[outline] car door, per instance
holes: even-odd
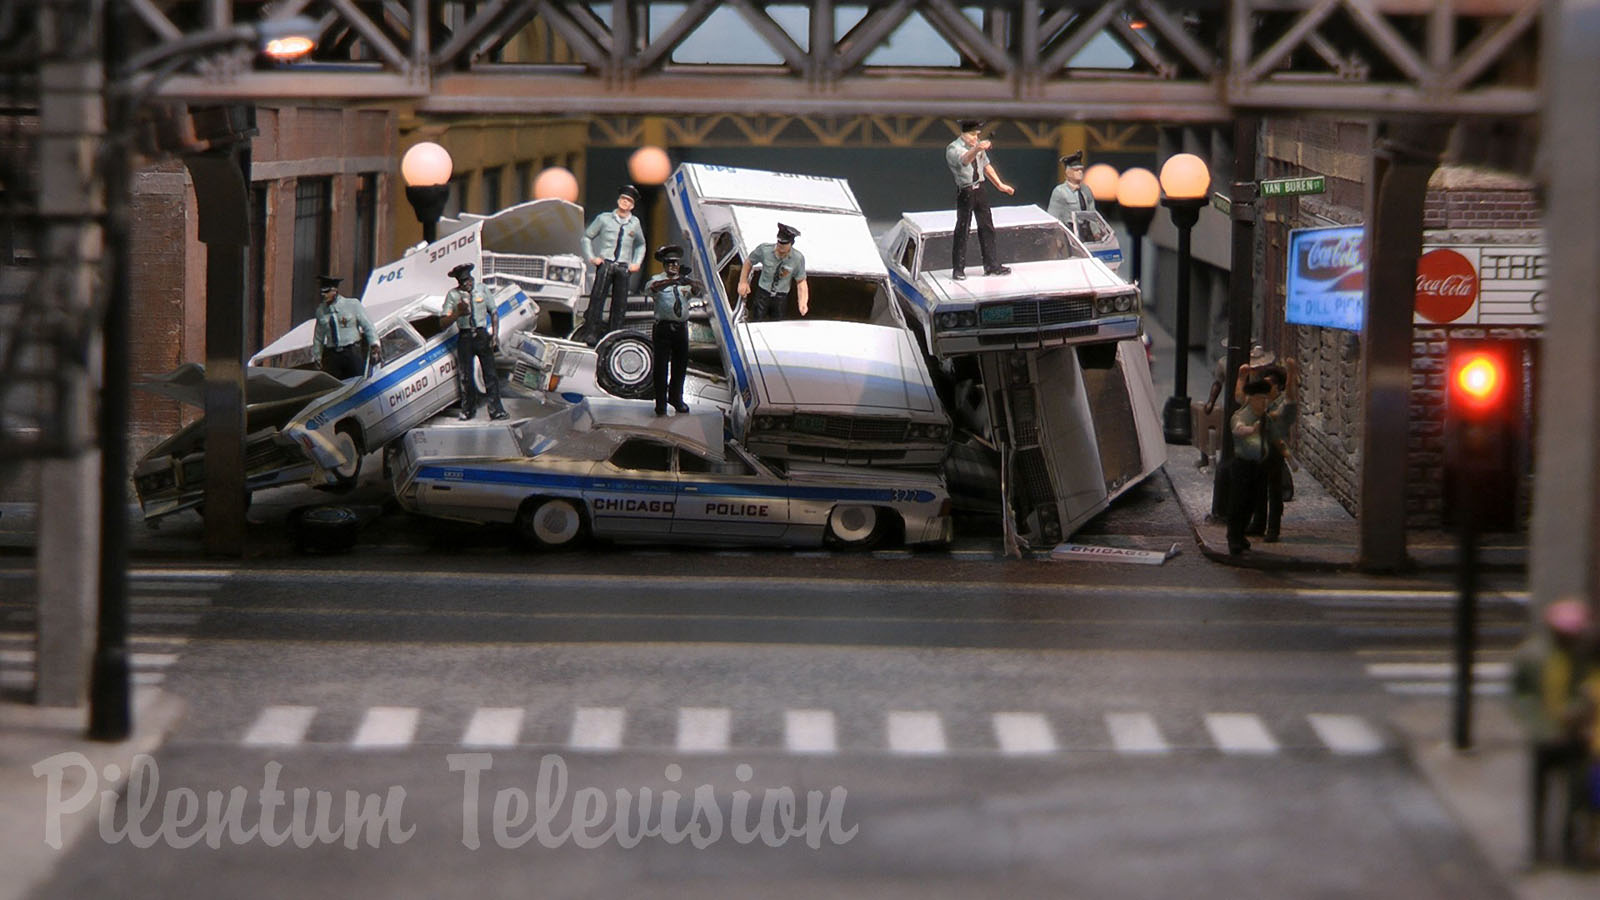
[[[758,469],[732,452],[722,460],[710,459],[680,446],[677,457],[679,483],[672,528],[673,536],[711,539],[720,542],[761,542],[780,539],[789,526],[789,504],[783,483],[769,473]]]
[[[588,486],[584,491],[594,534],[606,536],[644,538],[661,538],[671,534],[677,490],[677,478],[673,470],[673,446],[658,440],[641,437],[632,437],[623,441],[608,458],[592,470]]]

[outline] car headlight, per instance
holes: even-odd
[[[975,327],[977,323],[977,315],[975,311],[965,311],[956,314],[957,318],[957,327],[961,327],[966,328]]]
[[[548,270],[548,276],[553,280],[568,283],[576,283],[581,272],[576,268],[564,266],[551,266]]]
[[[1115,297],[1115,308],[1117,312],[1128,312],[1134,307],[1134,297],[1128,293]]]
[[[941,312],[935,317],[936,323],[940,328],[951,328],[955,327],[956,321],[956,314],[948,312]]]
[[[1115,299],[1105,296],[1095,298],[1095,307],[1097,315],[1107,315],[1114,311],[1115,307]]]

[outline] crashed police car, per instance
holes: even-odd
[[[548,549],[574,546],[590,536],[632,542],[723,544],[825,545],[859,550],[892,540],[911,544],[948,542],[952,535],[950,499],[941,479],[928,473],[761,460],[725,436],[721,412],[696,412],[657,418],[648,405],[609,398],[590,398],[543,418],[474,425],[439,424],[412,430],[403,439],[393,462],[393,484],[400,506],[415,513],[467,522],[512,524],[533,547]]]

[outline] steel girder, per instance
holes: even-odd
[[[1176,122],[1226,120],[1239,111],[1528,116],[1538,111],[1538,0],[1020,0],[1008,3],[949,0],[783,3],[748,0],[692,0],[670,4],[631,0],[275,0],[112,0],[131,4],[146,32],[129,39],[147,44],[266,15],[306,14],[320,22],[319,46],[309,63],[276,69],[227,62],[171,79],[162,93],[186,98],[413,100],[421,113],[842,115],[890,112],[913,115],[971,114]],[[737,12],[742,41],[764,47],[770,66],[680,62],[684,44],[720,10]],[[912,20],[948,45],[950,66],[876,66],[874,57]],[[1085,47],[1110,40],[1132,61],[1124,68],[1086,68],[1073,64]]]

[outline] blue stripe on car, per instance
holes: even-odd
[[[930,304],[913,285],[894,270],[889,270],[891,280],[896,289],[912,303],[925,311],[930,308]]]
[[[937,497],[932,491],[918,489],[894,489],[874,488],[846,488],[776,484],[744,485],[710,482],[653,481],[477,468],[468,466],[424,465],[417,471],[416,479],[435,479],[451,483],[501,484],[550,489],[589,490],[647,493],[675,493],[680,486],[695,487],[697,496],[741,497],[754,496],[781,497],[787,499],[830,499],[837,500],[929,503]]]
[[[712,276],[715,270],[707,253],[702,234],[688,199],[685,174],[681,168],[676,177],[679,189],[679,206],[688,225],[687,229],[700,261],[702,273],[707,273],[706,284],[720,296],[723,292],[720,279]],[[723,349],[732,363],[737,387],[741,396],[749,397],[748,378],[738,343],[735,339],[731,320],[732,310],[731,302],[724,297],[723,308],[714,316],[723,335]],[[715,295],[711,300],[716,303]]]

